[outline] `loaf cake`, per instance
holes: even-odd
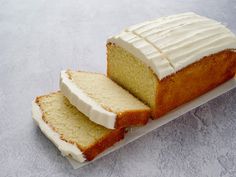
[[[72,105],[69,102],[60,92],[56,92],[43,96],[37,97],[32,104],[33,107],[32,112],[34,120],[35,120],[44,134],[54,143],[64,156],[70,156],[77,161],[82,162],[91,160],[95,157],[100,153],[120,140],[124,138],[125,130],[124,128],[112,130],[104,128],[104,127],[94,123],[88,119],[85,115],[80,112]]]
[[[236,37],[232,32],[219,22],[198,15],[190,12],[160,18],[156,20],[149,21],[132,26],[127,28],[117,35],[109,38],[107,42],[107,75],[113,80],[145,103],[151,107],[153,119],[158,118],[174,108],[191,100],[201,95],[233,77],[236,71]]]
[[[110,129],[126,127],[136,125],[142,125],[146,124],[150,116],[150,108],[136,98],[132,95],[103,74],[85,72],[68,70],[61,72],[60,85],[61,92],[66,96],[72,105],[73,105],[84,114],[92,121],[105,127]]]

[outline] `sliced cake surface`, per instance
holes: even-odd
[[[48,95],[37,97],[33,104],[33,117],[38,124],[43,133],[56,145],[63,155],[70,156],[76,160],[82,162],[86,160],[92,160],[96,156],[107,148],[111,146],[115,143],[124,138],[125,129],[119,129],[111,130],[92,122],[83,114],[76,109],[60,92],[56,92]]]
[[[152,117],[157,118],[180,105],[189,101],[203,94],[229,79],[233,77],[236,71],[236,36],[222,24],[214,20],[190,12],[186,13],[168,16],[138,24],[124,29],[121,33],[108,39],[107,44],[107,75],[113,80],[152,108]]]
[[[131,126],[134,125],[141,125],[146,124],[150,115],[150,108],[136,98],[128,92],[104,75],[101,74],[68,70],[69,71],[61,71],[61,78],[60,87],[62,92],[69,100],[78,109],[86,115],[93,121],[106,127],[111,129]]]

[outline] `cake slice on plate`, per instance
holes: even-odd
[[[142,125],[146,124],[150,115],[150,108],[136,98],[132,95],[103,74],[92,73],[86,72],[78,72],[70,70],[61,72],[60,87],[61,91],[68,99],[71,103],[73,105],[84,114],[92,121],[105,127],[110,129],[126,127],[137,125]]]
[[[72,105],[69,102],[60,92],[56,92],[43,96],[37,97],[35,101],[32,104],[32,114],[34,119],[37,123],[44,134],[54,143],[64,156],[70,156],[77,161],[82,162],[91,160],[95,157],[100,153],[111,146],[115,143],[124,138],[125,130],[124,128],[112,130],[104,128],[104,127],[94,123],[88,119],[85,115],[80,112]]]
[[[108,39],[107,44],[107,75],[113,80],[152,108],[152,117],[157,118],[180,105],[189,101],[201,95],[233,77],[236,71],[236,36],[228,29],[220,23],[205,17],[200,16],[194,13],[183,13],[141,23],[127,28],[119,34]]]

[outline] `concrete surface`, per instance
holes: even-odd
[[[57,90],[60,70],[69,68],[101,72],[105,73],[106,67],[105,43],[108,36],[115,34],[126,26],[165,15],[173,14],[181,12],[192,11],[221,21],[236,33],[236,0],[218,0],[199,1],[193,0],[164,0],[127,1],[121,0],[117,1],[107,0],[94,1],[90,0],[36,0],[0,0],[0,116],[0,177],[20,176],[65,177],[83,176],[100,177],[118,176],[123,177],[138,176],[148,177],[152,176],[171,177],[219,177],[236,177],[236,93],[235,89],[188,113],[119,150],[81,169],[73,170],[68,161],[61,156],[59,152],[50,141],[46,139],[31,119],[31,101],[35,96]]]

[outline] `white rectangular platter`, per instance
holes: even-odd
[[[187,112],[219,96],[232,89],[236,87],[236,78],[234,78],[230,80],[221,85],[216,88],[197,98],[175,109],[167,114],[156,120],[149,120],[148,124],[144,126],[135,128],[131,128],[133,129],[127,133],[124,139],[102,153],[98,156],[92,161],[83,163],[80,163],[68,157],[67,158],[74,169],[77,169],[90,163],[122,147],[135,140],[144,135],[173,120]]]

